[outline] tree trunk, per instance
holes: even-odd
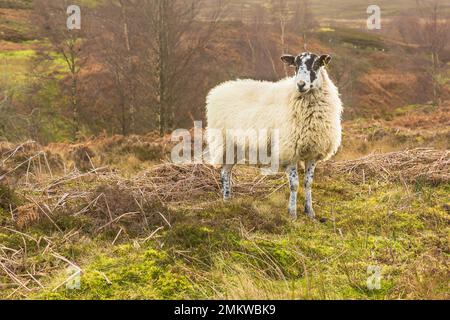
[[[127,71],[128,75],[133,74],[133,65],[131,53],[131,48],[129,36],[129,30],[128,23],[126,17],[125,7],[123,1],[119,1],[121,9],[121,16],[123,24],[123,31],[125,42],[127,52],[126,61],[127,66]],[[129,107],[130,122],[129,127],[129,133],[133,133],[135,129],[135,114],[134,99],[134,95],[130,91],[127,97],[129,97],[128,101]],[[132,91],[134,89],[132,85],[128,85],[128,90]],[[127,101],[123,101],[123,107],[124,109]],[[127,118],[123,116],[123,121]],[[126,100],[125,95],[122,99]]]
[[[167,15],[168,8],[167,7],[167,0],[159,0],[158,23],[158,50],[159,48],[158,57],[158,92],[159,99],[158,103],[159,115],[158,113],[159,132],[162,137],[165,134],[167,129],[168,105],[167,89],[166,87],[168,60],[169,53],[168,52],[168,32],[169,32],[166,19],[168,18]]]
[[[79,136],[79,110],[78,106],[77,87],[77,76],[74,74],[72,74],[71,96],[72,104],[72,110],[73,130],[73,136],[74,140],[77,140]]]
[[[433,105],[437,106],[438,105],[440,104],[439,83],[439,58],[437,53],[433,52],[432,53],[431,61],[432,60],[431,72],[433,91]]]

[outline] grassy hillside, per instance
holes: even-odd
[[[417,149],[387,153],[360,158],[362,154],[378,150],[391,150],[417,146],[426,139],[426,130],[401,138],[401,117],[394,123],[370,123],[358,121],[346,124],[345,133],[355,135],[346,139],[338,161],[320,165],[314,189],[314,204],[320,220],[312,221],[302,216],[295,223],[289,220],[286,210],[288,192],[284,175],[262,178],[254,169],[239,168],[235,176],[235,198],[229,203],[221,202],[217,170],[202,166],[175,166],[159,161],[170,149],[169,137],[161,140],[153,136],[100,138],[77,145],[60,144],[43,147],[31,142],[20,145],[2,144],[2,170],[0,212],[0,298],[91,299],[336,299],[449,299],[448,277],[450,185],[448,138],[435,145],[443,149]],[[382,277],[380,290],[367,289],[368,267],[380,268]],[[73,289],[73,271],[80,270],[80,288]],[[440,134],[448,136],[448,117]],[[415,112],[414,119],[420,119],[421,113]],[[300,191],[300,208],[303,197]]]
[[[310,0],[310,7],[313,13],[318,19],[326,21],[334,20],[348,25],[366,21],[368,14],[366,13],[368,6],[373,5],[373,2],[364,0],[345,0],[333,1],[331,6],[329,2],[320,0]],[[398,15],[415,7],[416,5],[415,1],[405,0],[380,0],[375,3],[382,9],[382,16],[385,18],[390,18]],[[245,12],[255,5],[260,5],[266,8],[271,8],[271,0],[230,0],[228,3],[228,17],[238,16]],[[295,0],[288,0],[287,3],[291,7],[295,2]],[[450,10],[450,4],[446,7]]]
[[[20,206],[12,215],[6,207],[1,212],[1,268],[2,298],[89,299],[243,299],[448,299],[448,217],[450,188],[448,184],[433,186],[423,182],[408,184],[367,179],[364,184],[355,184],[342,175],[319,176],[314,192],[317,211],[323,222],[311,221],[303,217],[293,224],[286,215],[287,187],[253,196],[238,195],[231,203],[223,204],[216,192],[205,193],[200,201],[192,199],[181,203],[168,201],[158,202],[137,194],[137,189],[125,186],[137,177],[125,180],[110,178],[104,181],[93,173],[63,182],[57,197],[37,204],[33,202]],[[372,291],[366,287],[369,265],[382,269],[381,289]],[[72,290],[67,287],[71,265],[81,268],[81,288]],[[283,186],[282,180],[276,180],[271,190]],[[39,198],[43,195],[26,193],[28,198]],[[23,193],[19,190],[18,204]],[[141,202],[142,209],[134,201]]]
[[[308,50],[332,53],[334,58],[330,71],[344,96],[345,112],[343,146],[334,159],[319,166],[313,191],[314,205],[319,220],[313,221],[301,215],[298,221],[291,222],[287,213],[288,188],[283,174],[262,178],[255,169],[239,168],[234,177],[234,198],[223,204],[220,194],[219,171],[207,166],[178,166],[167,163],[172,146],[170,138],[154,135],[108,136],[104,133],[69,144],[71,126],[62,109],[68,102],[67,92],[61,91],[65,78],[61,61],[56,54],[38,69],[33,64],[45,40],[36,38],[30,18],[32,1],[0,0],[0,217],[0,299],[359,299],[449,299],[450,169],[450,106],[448,100],[438,107],[415,101],[422,84],[415,70],[399,70],[396,47],[383,35],[369,33],[360,28],[365,24],[367,1],[351,0],[334,1],[332,6],[326,1],[312,0],[312,9],[320,23]],[[272,65],[267,61],[279,61],[279,33],[271,31],[253,39],[247,36],[253,32],[239,21],[224,21],[207,47],[217,58],[209,77],[215,81],[253,75],[267,68],[266,78],[284,76],[281,64]],[[414,5],[412,0],[379,0],[383,16],[389,18]],[[232,1],[226,15],[232,20],[256,2],[268,7],[267,0]],[[372,291],[367,285],[371,267],[381,270],[381,288]],[[292,33],[285,35],[291,52],[301,51],[301,36]],[[260,46],[263,63],[251,65],[253,46]],[[101,106],[88,100],[84,107],[96,118]],[[86,62],[88,70],[101,73],[94,57]],[[22,139],[33,134],[39,138],[42,144]],[[299,190],[299,213],[304,198]],[[94,5],[100,1],[86,0],[83,4]],[[95,76],[88,84],[97,84]],[[51,73],[51,80],[41,80]]]

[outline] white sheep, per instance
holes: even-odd
[[[279,162],[282,168],[286,169],[291,191],[289,205],[289,212],[293,219],[297,219],[297,193],[299,185],[298,164],[303,162],[305,166],[305,214],[313,219],[315,215],[312,205],[312,194],[311,190],[316,163],[330,158],[336,153],[341,143],[341,116],[343,109],[337,88],[330,79],[325,68],[332,59],[328,54],[319,56],[311,53],[304,53],[298,56],[286,55],[281,56],[282,61],[289,66],[295,67],[296,71],[295,76],[275,82],[248,80],[239,80],[226,82],[212,89],[207,98],[207,112],[208,130],[207,136],[209,152],[213,163],[222,165],[226,139],[217,139],[209,132],[220,130],[225,137],[227,130],[271,130],[278,129],[279,135]],[[229,200],[231,193],[231,171],[234,165],[228,163],[222,166],[222,179],[224,200]]]

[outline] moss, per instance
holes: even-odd
[[[302,265],[298,265],[298,257],[296,251],[292,245],[285,240],[274,241],[268,240],[261,240],[253,241],[245,240],[240,243],[241,254],[235,254],[234,257],[239,259],[241,263],[244,262],[253,266],[257,266],[266,272],[268,276],[274,279],[287,278],[297,278],[303,274]]]
[[[444,261],[448,260],[448,212],[445,205],[449,202],[449,185],[419,187],[369,182],[364,185],[355,185],[337,177],[333,180],[319,178],[313,195],[318,216],[328,218],[326,223],[314,222],[301,215],[296,223],[289,222],[286,211],[287,190],[280,191],[264,199],[242,198],[226,203],[184,205],[170,210],[171,228],[163,221],[154,221],[151,232],[161,224],[166,228],[158,232],[157,236],[143,244],[138,240],[146,235],[130,232],[125,227],[122,241],[112,242],[118,230],[104,231],[95,236],[82,226],[90,220],[72,220],[71,216],[55,218],[58,224],[68,230],[74,229],[83,231],[71,241],[64,240],[46,223],[30,227],[26,232],[36,238],[49,234],[60,254],[77,263],[82,270],[80,290],[67,290],[63,284],[56,292],[52,290],[67,279],[66,264],[50,255],[42,255],[34,242],[27,240],[27,255],[25,266],[50,266],[58,272],[40,280],[45,285],[45,290],[38,289],[27,297],[53,299],[182,299],[186,298],[311,299],[338,299],[441,298],[448,296],[448,288],[442,285],[448,274]],[[371,265],[382,269],[381,290],[367,290],[368,269]],[[1,231],[0,239],[7,247],[18,248],[24,245],[20,234]],[[298,201],[304,201],[301,193]]]
[[[14,208],[18,202],[18,198],[14,191],[8,186],[4,184],[0,183],[0,208],[3,212],[8,211],[12,208]]]
[[[166,252],[153,249],[137,249],[130,245],[121,245],[112,251],[104,252],[96,256],[86,264],[81,266],[82,270],[79,289],[70,290],[64,287],[56,292],[46,291],[40,293],[35,297],[49,299],[162,299],[175,299],[184,297],[192,290],[192,286],[186,277],[173,265],[173,261]]]
[[[182,255],[187,259],[190,260],[192,264],[200,268],[208,270],[212,264],[214,254],[223,250],[229,250],[235,247],[240,237],[236,230],[227,230],[225,226],[213,226],[209,227],[199,224],[195,225],[185,224],[180,224],[179,226],[175,226],[165,234],[167,245],[171,246],[174,250],[178,250],[186,253]]]
[[[16,247],[22,244],[22,239],[19,234],[14,234],[7,232],[2,232],[4,231],[0,232],[0,244],[1,242],[4,246],[12,248]]]

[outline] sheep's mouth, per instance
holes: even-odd
[[[299,94],[303,96],[307,94],[312,92],[314,90],[311,88],[308,88],[304,89],[298,89]]]

